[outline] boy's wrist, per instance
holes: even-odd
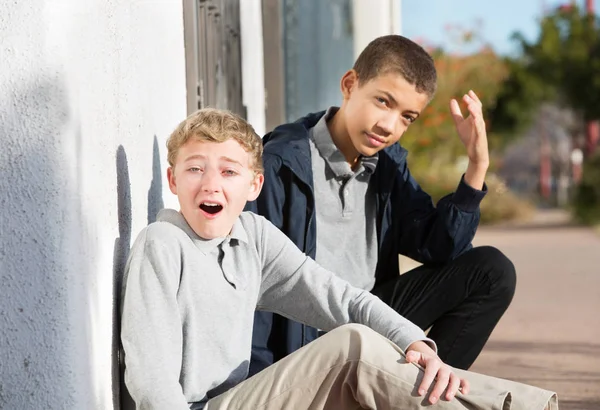
[[[452,197],[452,202],[462,211],[469,212],[473,212],[477,210],[482,200],[485,196],[487,192],[487,188],[484,181],[482,183],[481,188],[477,189],[468,184],[466,180],[468,175],[464,174],[461,179]]]
[[[490,163],[477,163],[470,161],[469,162],[467,169],[464,175],[464,179],[465,183],[474,189],[481,191],[484,187],[485,177]]]

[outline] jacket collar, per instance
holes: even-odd
[[[280,157],[284,165],[293,171],[296,176],[311,188],[313,185],[312,164],[309,141],[309,130],[316,125],[319,120],[325,113],[325,111],[321,111],[316,113],[312,113],[305,116],[292,123],[281,125],[277,127],[271,132],[266,135],[263,140],[265,154],[271,154]]]

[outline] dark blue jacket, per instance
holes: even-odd
[[[407,151],[397,143],[379,152],[377,168],[368,182],[375,185],[378,242],[379,248],[378,261],[375,274],[376,285],[399,275],[398,253],[426,264],[442,264],[456,257],[472,247],[471,243],[479,222],[479,204],[485,193],[472,188],[461,181],[456,192],[441,199],[435,208],[429,195],[424,192],[410,174],[406,163]],[[264,152],[265,184],[258,199],[248,204],[246,209],[264,216],[285,233],[301,250],[314,259],[316,252],[316,238],[317,232],[311,155],[309,143],[309,129],[315,125],[325,112],[308,115],[293,123],[279,126],[263,138]],[[254,374],[313,340],[317,337],[318,330],[267,312],[256,312],[254,325],[252,355],[250,374]]]

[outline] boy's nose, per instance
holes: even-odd
[[[220,191],[219,175],[218,172],[206,171],[205,172],[202,178],[202,182],[201,189],[205,192],[209,192],[211,193]]]
[[[377,126],[382,130],[385,135],[383,136],[394,135],[396,126],[398,120],[397,116],[390,113],[390,114],[383,117],[378,121]]]

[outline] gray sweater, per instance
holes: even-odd
[[[123,279],[121,336],[125,357],[125,383],[139,409],[189,409],[190,403],[204,401],[229,389],[246,378],[250,358],[254,308],[272,311],[301,322],[327,331],[347,323],[360,323],[370,327],[405,349],[414,341],[424,340],[435,346],[418,327],[402,317],[370,293],[351,286],[306,256],[282,233],[263,217],[245,212],[241,214],[228,237],[205,241],[195,234],[181,214],[172,209],[159,212],[158,221],[145,228],[139,235],[132,248]]]

